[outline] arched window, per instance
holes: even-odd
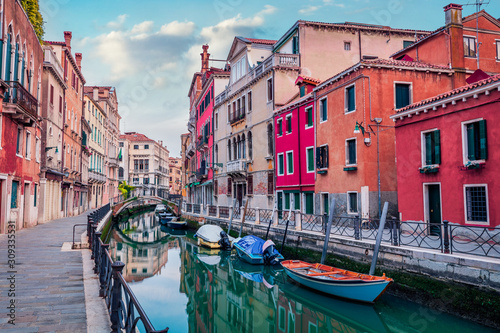
[[[119,178],[123,178],[124,176],[124,170],[121,166],[119,169]]]
[[[238,134],[237,141],[237,159],[241,159],[241,152],[242,154],[241,145],[241,139],[239,135]]]
[[[252,141],[252,132],[248,132],[248,155],[250,160],[254,159],[253,158],[253,154]]]
[[[236,138],[233,138],[233,160],[236,160],[237,158],[237,143]]]
[[[5,81],[11,81],[11,71],[12,65],[11,67],[12,59],[11,55],[12,47],[12,38],[11,31],[9,31],[8,36],[7,36],[6,57],[5,76],[4,74]],[[9,27],[9,30],[13,28]]]
[[[228,152],[228,161],[231,161],[232,160],[231,147],[231,141],[229,138],[227,146]]]
[[[272,156],[273,154],[274,148],[273,150],[274,145],[273,138],[273,128],[272,124],[268,124],[267,130],[268,142],[268,155]]]
[[[246,159],[246,145],[245,136],[243,133],[241,142],[242,158],[245,159]]]
[[[15,46],[14,61],[14,72],[13,81],[19,81],[19,66],[20,54],[20,50],[19,39],[17,39],[16,42]]]

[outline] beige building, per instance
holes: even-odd
[[[183,159],[179,158],[170,157],[169,160],[169,178],[170,194],[179,195],[181,194],[182,184],[181,175],[182,177],[182,160]]]
[[[84,106],[84,117],[90,126],[90,134],[87,140],[87,146],[90,152],[89,167],[89,199],[91,208],[96,208],[104,205],[103,194],[105,190],[106,179],[105,170],[105,147],[106,140],[105,136],[107,132],[106,129],[106,114],[97,101],[98,99],[98,87],[85,87]]]
[[[119,137],[120,141],[124,143],[122,148],[128,147],[128,155],[126,158],[129,164],[124,166],[129,170],[123,172],[128,174],[128,183],[136,187],[140,195],[166,197],[169,192],[169,152],[161,140],[157,142],[140,133],[132,132],[127,132]],[[124,150],[121,151],[123,156]]]
[[[235,37],[227,59],[231,66],[231,78],[226,90],[216,96],[214,115],[214,138],[218,153],[213,159],[217,163],[225,165],[215,178],[217,192],[216,205],[230,205],[234,197],[241,206],[243,199],[248,199],[251,207],[272,208],[274,201],[274,167],[273,112],[278,108],[298,98],[299,94],[295,82],[299,74],[322,81],[342,71],[363,59],[386,58],[428,32],[351,23],[334,24],[304,21],[298,21],[277,41]]]
[[[65,82],[63,69],[57,56],[53,49],[50,45],[43,46],[44,56],[43,68],[41,109],[43,121],[42,126],[41,169],[40,188],[39,223],[63,217],[61,202],[61,185],[63,177],[62,154],[62,145],[64,122],[63,116],[64,104],[64,96],[67,86]]]

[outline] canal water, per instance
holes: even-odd
[[[282,269],[250,265],[242,262],[233,254],[206,249],[198,246],[191,233],[167,228],[161,225],[152,211],[128,219],[113,227],[110,243],[112,259],[126,263],[123,274],[157,331],[169,327],[169,332],[204,332],[208,333],[229,332],[261,333],[274,332],[296,333],[301,332],[316,333],[325,332],[497,332],[479,325],[387,294],[383,295],[375,305],[365,305],[325,296],[292,283]]]

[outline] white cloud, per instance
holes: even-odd
[[[276,12],[277,10],[277,8],[271,5],[265,5],[263,10],[261,11],[257,14],[258,16],[265,15],[270,15]]]
[[[310,5],[309,7],[303,8],[298,11],[299,14],[310,14],[316,11],[322,7],[320,6],[314,6]]]
[[[153,21],[144,21],[144,22],[134,25],[130,32],[133,34],[137,34],[149,32],[152,30],[154,23]]]
[[[185,37],[189,36],[194,32],[195,26],[194,22],[180,22],[176,20],[162,26],[159,32],[161,34],[165,35]]]
[[[117,17],[116,21],[114,21],[108,22],[106,26],[109,28],[114,29],[121,29],[125,21],[128,16],[127,14],[122,14]]]
[[[97,46],[96,51],[102,62],[109,65],[111,77],[112,80],[118,80],[126,77],[133,72],[133,63],[130,58],[128,52],[128,47],[126,37],[123,32],[113,31],[107,34],[96,37]]]

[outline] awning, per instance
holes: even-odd
[[[202,186],[211,185],[213,182],[213,180],[209,180],[207,181],[200,185]]]
[[[198,185],[200,185],[200,182],[193,182],[195,183],[191,183],[190,186],[190,187]]]

